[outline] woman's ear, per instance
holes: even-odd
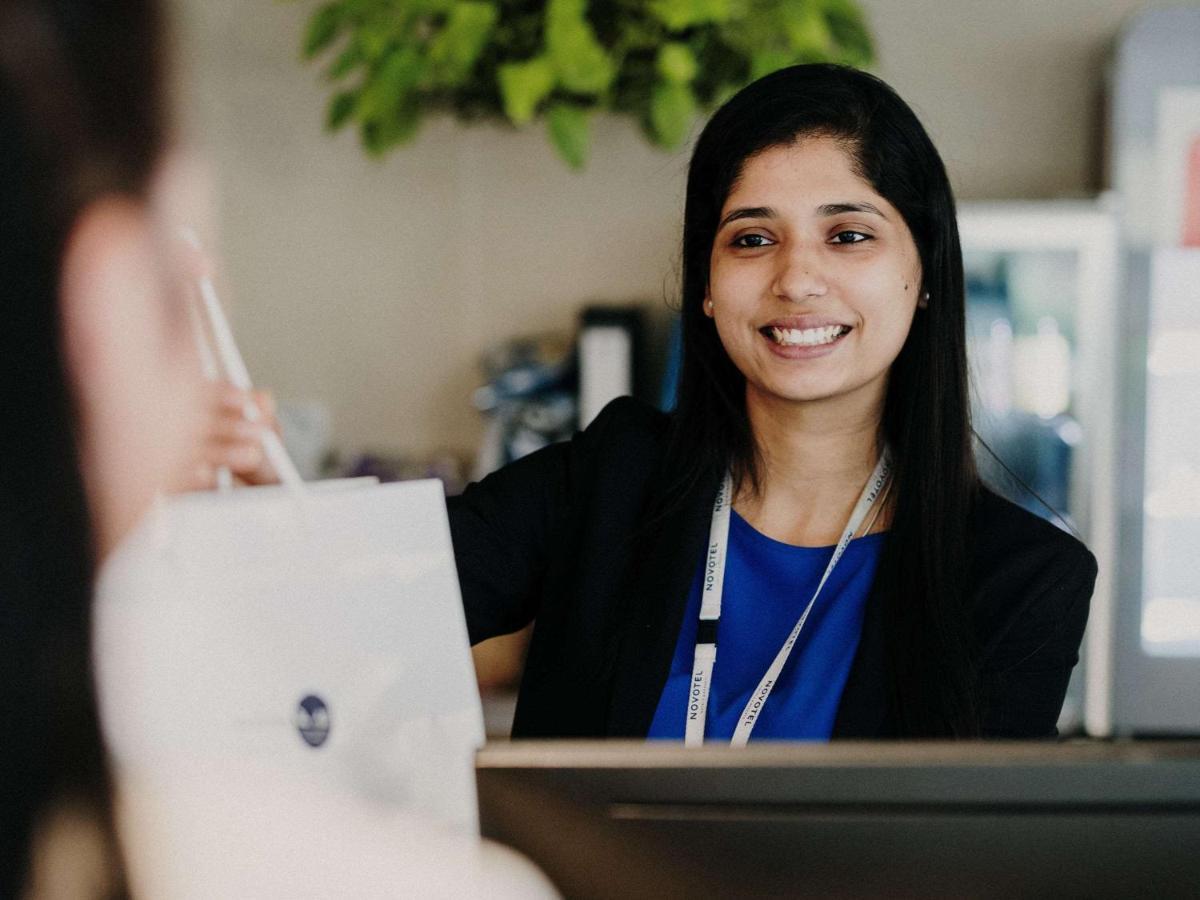
[[[702,307],[705,315],[711,318],[713,317],[713,302],[709,294],[706,292]]]
[[[917,307],[921,309],[924,309],[928,307],[930,299],[930,291],[924,290],[919,296]]]

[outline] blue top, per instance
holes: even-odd
[[[743,709],[813,595],[835,547],[796,547],[766,537],[733,511],[731,518],[721,614],[705,732],[706,739],[730,740]],[[852,540],[826,583],[752,732],[751,739],[827,740],[831,736],[836,713],[861,634],[864,613],[884,539],[883,533]],[[702,561],[690,593],[669,675],[648,734],[650,738],[682,740],[692,671],[704,566]]]

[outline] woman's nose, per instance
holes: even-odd
[[[779,265],[773,286],[774,295],[791,302],[802,302],[809,298],[823,296],[829,289],[820,258],[819,248],[804,244],[797,244],[784,253],[778,255]]]

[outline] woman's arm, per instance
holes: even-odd
[[[550,562],[567,558],[574,552],[572,525],[575,506],[586,503],[605,459],[611,464],[632,429],[644,430],[648,411],[627,397],[612,401],[583,432],[566,442],[546,447],[489,475],[448,501],[450,525],[471,643],[521,629],[537,615],[543,580]]]
[[[980,684],[982,735],[986,738],[1040,738],[1056,736],[1056,727],[1072,669],[1078,661],[1078,653],[1086,623],[1097,570],[1095,557],[1078,543],[1039,576],[1030,589],[1034,596],[985,658]]]
[[[571,445],[581,439],[579,434],[570,442],[550,445],[491,474],[479,482],[469,485],[461,495],[447,499],[452,539],[471,643],[519,630],[535,618],[539,588],[555,536],[562,530],[569,509]]]

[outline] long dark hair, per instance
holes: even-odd
[[[0,285],[0,405],[5,421],[0,431],[0,686],[4,773],[0,784],[0,896],[18,896],[27,875],[32,830],[54,805],[65,802],[88,808],[111,839],[108,786],[90,670],[90,596],[95,563],[91,526],[80,469],[78,424],[64,361],[58,292],[61,261],[71,227],[87,204],[105,193],[143,194],[162,148],[160,12],[154,0],[114,0],[106,3],[60,0],[6,0],[0,7]]]
[[[671,439],[672,458],[685,461],[677,470],[677,496],[729,467],[738,483],[758,484],[760,461],[745,407],[745,380],[723,349],[713,323],[701,310],[709,279],[710,256],[721,209],[747,160],[761,151],[815,135],[841,140],[860,176],[900,212],[915,240],[929,302],[917,312],[908,338],[890,371],[882,429],[895,454],[894,516],[877,575],[889,588],[890,607],[885,610],[893,707],[901,732],[917,736],[978,734],[972,656],[963,601],[968,562],[967,523],[979,483],[972,450],[966,362],[964,278],[953,196],[943,163],[917,117],[890,87],[871,75],[843,66],[815,64],[787,67],[744,88],[715,113],[698,139],[689,168],[682,253],[682,365]]]

